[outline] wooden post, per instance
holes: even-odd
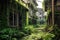
[[[52,24],[54,27],[54,0],[52,0]]]
[[[26,24],[27,26],[29,21],[28,18],[28,11],[26,14]]]
[[[19,25],[19,12],[17,11],[18,9],[19,4],[18,6],[16,2],[16,8],[17,20],[17,29]],[[20,1],[18,0],[17,0],[18,2]]]
[[[13,28],[14,26],[14,9],[13,11]]]
[[[9,27],[9,10],[7,6],[7,23]]]
[[[26,26],[29,25],[29,20],[28,16],[29,14],[27,10],[26,15]],[[28,3],[27,6],[28,8]]]

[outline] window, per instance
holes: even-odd
[[[7,23],[9,27],[18,27],[18,26],[20,27],[20,26],[22,26],[22,16],[23,14],[22,14],[22,9],[24,9],[24,8],[22,8],[23,6],[21,6],[21,5],[13,0],[11,0],[11,1],[7,2]],[[21,0],[18,0],[20,2]],[[20,8],[21,7],[21,8]]]
[[[20,12],[16,11],[17,10],[12,10],[11,12],[11,9],[8,15],[8,25],[12,27],[22,26],[22,24],[21,20],[22,20]]]

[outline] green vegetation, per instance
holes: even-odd
[[[16,29],[12,28],[5,28],[1,30],[0,31],[0,40],[10,40],[20,38],[24,35],[24,33]]]
[[[52,39],[55,35],[51,33],[45,31],[44,28],[40,27],[40,29],[34,28],[36,27],[29,25],[31,26],[25,27],[26,31],[28,31],[29,35],[28,35],[22,38],[24,39],[21,40],[52,40]],[[41,28],[42,28],[42,29],[41,30]],[[43,30],[44,30],[44,31],[43,32]]]
[[[50,33],[45,30],[46,26],[44,27],[40,27],[40,30],[39,27],[35,27],[32,25],[27,25],[29,26],[25,26],[23,29],[19,30],[15,28],[5,28],[1,30],[0,31],[0,39],[3,40],[9,40],[7,39],[12,40],[54,40],[52,39],[56,36],[54,34]]]
[[[59,40],[60,39],[60,29],[58,25],[54,25],[54,27],[53,26],[48,26],[47,24],[40,25],[40,24],[34,23],[34,24],[32,23],[32,19],[29,19],[28,16],[29,14],[27,10],[28,10],[28,7],[27,7],[28,5],[25,4],[25,3],[23,3],[21,0],[19,3],[18,0],[15,1],[15,0],[13,0],[14,2],[13,3],[15,3],[12,8],[10,6],[12,5],[9,5],[10,3],[8,2],[9,3],[8,6],[6,7],[7,4],[6,3],[3,3],[4,5],[0,4],[1,7],[0,7],[0,9],[3,8],[2,11],[0,11],[1,13],[0,19],[2,19],[0,20],[0,40]],[[10,11],[11,11],[11,13],[13,13],[13,11],[10,10],[16,10],[14,12],[17,11],[17,13],[20,13],[21,20],[20,21],[22,21],[22,23],[21,23],[22,26],[19,26],[19,27],[10,27],[10,25],[8,25],[8,23],[7,23],[7,16],[10,15],[8,13],[10,13]],[[50,8],[48,8],[47,13],[48,13],[48,15],[46,16],[46,20],[48,19],[48,15],[49,15],[49,13],[51,12]],[[31,2],[31,5],[33,5],[34,8],[33,8],[35,14],[36,11],[35,10],[37,10],[35,9],[35,4],[33,2]],[[34,19],[37,19],[36,15],[33,16],[33,21],[34,21]],[[43,7],[46,7],[44,6],[46,4],[42,3],[43,4]],[[19,8],[17,8],[18,7],[17,5],[19,5]],[[29,24],[30,21],[32,24]],[[17,7],[14,6],[17,6]],[[16,4],[18,4],[16,5]],[[20,4],[22,4],[20,5]],[[8,21],[8,22],[10,22]],[[31,0],[32,1],[32,0]],[[18,2],[18,3],[17,2]],[[2,5],[2,6],[1,5]],[[32,8],[32,7],[31,7]],[[26,9],[27,8],[27,9]],[[45,9],[45,8],[44,8]]]

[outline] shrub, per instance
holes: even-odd
[[[24,36],[24,33],[19,30],[10,28],[5,28],[6,29],[2,29],[0,32],[0,39],[2,40],[3,39],[7,39],[5,40],[14,38],[17,39],[21,37]]]
[[[52,38],[56,35],[49,33],[44,32],[41,32],[37,33],[30,33],[32,34],[24,37],[23,38],[22,40],[52,40]]]

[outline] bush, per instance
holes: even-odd
[[[35,27],[33,25],[29,25],[24,27],[22,28],[24,29],[20,30],[13,28],[7,28],[0,30],[0,40],[52,40],[52,37],[53,39],[55,35],[48,32],[40,30],[42,28],[41,27],[38,27],[38,28],[41,28],[39,29],[36,29],[37,27]],[[43,30],[45,29],[43,26]],[[45,27],[46,27],[46,26],[45,25]]]
[[[6,40],[15,38],[16,39],[20,38],[20,37],[24,36],[24,33],[19,30],[10,28],[6,28],[0,31],[0,38],[1,40],[5,40],[6,38]]]
[[[38,33],[30,33],[32,34],[24,37],[23,38],[22,40],[52,40],[52,39],[55,35],[50,33],[40,32]]]
[[[29,25],[25,27],[24,26],[24,31],[28,33],[31,33],[35,31],[35,29],[33,25]]]
[[[48,32],[45,32],[41,30],[42,31],[40,31],[36,29],[37,27],[32,26],[34,25],[30,25],[28,26],[27,26],[23,29],[25,29],[25,33],[26,31],[28,35],[25,36],[21,39],[24,40],[52,40],[52,39],[55,35]],[[40,28],[41,28],[41,27],[40,26]]]

